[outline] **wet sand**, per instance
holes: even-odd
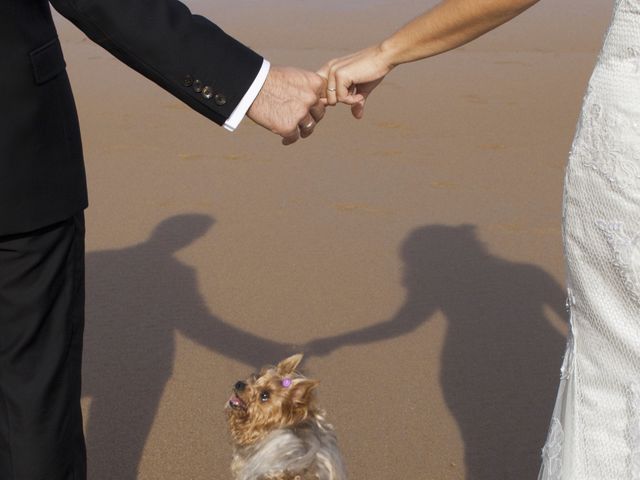
[[[306,372],[321,379],[320,399],[337,428],[352,480],[403,479],[534,480],[556,390],[566,331],[560,216],[563,169],[586,84],[612,7],[599,0],[543,2],[511,24],[455,52],[395,70],[371,98],[364,120],[356,123],[343,108],[332,110],[311,138],[288,148],[247,119],[233,135],[222,130],[114,59],[66,21],[57,20],[81,119],[92,207],[87,211],[87,319],[83,401],[92,480],[227,479],[230,451],[222,410],[233,382],[261,364],[274,362],[296,348],[307,350]],[[221,1],[212,4],[199,0],[189,4],[274,62],[316,69],[326,60],[372,43],[426,7],[424,2],[379,0],[363,2]]]

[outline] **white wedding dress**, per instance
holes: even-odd
[[[571,330],[561,374],[559,391],[544,451],[540,480],[640,480],[640,0],[616,0],[611,24],[586,94],[566,173],[563,214],[564,242],[568,278]]]

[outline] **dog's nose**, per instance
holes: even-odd
[[[238,381],[234,386],[234,390],[238,392],[243,392],[245,389],[247,385],[246,383],[242,381]]]

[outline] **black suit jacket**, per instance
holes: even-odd
[[[78,121],[62,53],[47,0],[0,0],[0,235],[26,232],[65,219],[87,206],[86,186]],[[218,124],[225,122],[253,82],[262,64],[262,57],[227,35],[209,20],[191,13],[185,5],[176,0],[51,0],[51,4],[95,41],[121,60]]]

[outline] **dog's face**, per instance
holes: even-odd
[[[233,393],[227,404],[226,409],[229,427],[234,441],[239,446],[249,445],[259,440],[271,431],[278,428],[295,426],[314,414],[314,390],[319,382],[305,377],[295,370],[304,356],[298,354],[284,360],[274,367],[264,368],[259,374],[251,376],[247,379],[236,382],[233,388]]]

